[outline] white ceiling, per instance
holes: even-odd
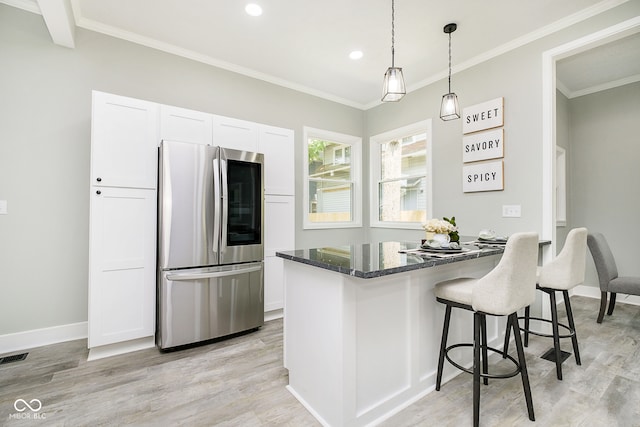
[[[138,43],[359,108],[366,109],[378,104],[384,72],[391,64],[391,0],[200,0],[0,0],[6,4],[42,14],[54,42],[70,47],[74,45],[74,31],[76,26]],[[395,0],[395,65],[403,68],[408,90],[414,90],[446,77],[448,56],[448,36],[442,31],[445,24],[455,22],[459,27],[452,35],[452,60],[454,73],[623,3],[628,0],[451,0],[445,1]],[[631,78],[622,71],[640,76],[638,37],[630,37],[621,48],[611,49],[604,47],[565,60],[558,67],[559,87],[574,94],[613,79]],[[264,13],[259,17],[249,17],[243,7],[251,1],[262,6]],[[355,61],[348,58],[349,53],[355,49],[364,51],[363,59]],[[633,67],[621,66],[617,58]],[[597,62],[598,68],[584,65]],[[455,91],[455,74],[451,85]]]

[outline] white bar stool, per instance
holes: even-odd
[[[437,301],[446,305],[444,324],[437,371],[436,390],[440,390],[445,357],[454,366],[473,375],[473,416],[474,426],[479,426],[480,378],[487,384],[489,378],[508,378],[521,374],[526,403],[530,420],[535,421],[532,399],[525,358],[516,311],[530,305],[535,300],[536,278],[536,270],[538,255],[538,234],[533,232],[513,234],[508,240],[502,258],[496,267],[480,279],[461,278],[441,282],[435,285],[434,291]],[[507,328],[513,328],[518,356],[518,360],[494,348],[488,347],[486,335],[486,315],[508,316]],[[452,307],[473,311],[474,315],[474,343],[464,343],[447,346],[447,340]],[[516,368],[513,372],[500,375],[492,375],[488,373],[488,350],[501,354],[513,362]],[[467,369],[451,359],[448,354],[449,350],[464,346],[473,346],[473,369]]]
[[[573,347],[576,364],[581,365],[578,343],[568,291],[574,287],[584,282],[587,241],[587,228],[574,228],[568,234],[564,246],[556,258],[537,270],[537,288],[549,295],[550,301],[551,319],[547,319],[530,316],[530,306],[525,308],[524,322],[524,347],[528,346],[529,333],[539,336],[553,338],[554,346],[543,358],[548,360],[555,361],[558,380],[562,380],[562,362],[570,355],[560,349],[560,338],[571,338]],[[558,317],[555,292],[562,292],[567,316],[568,325],[560,324]],[[552,329],[552,335],[530,330],[530,319],[551,323]],[[508,327],[505,334],[504,349],[505,355],[508,351],[509,339],[509,332]],[[561,335],[560,327],[569,332]]]

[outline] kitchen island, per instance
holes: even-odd
[[[381,243],[307,249],[276,253],[284,260],[285,301],[284,310],[284,363],[289,372],[288,390],[325,426],[358,426],[375,424],[389,417],[434,390],[438,355],[445,306],[436,302],[433,292],[434,283],[457,277],[481,277],[497,265],[503,250],[503,246],[486,246],[464,245],[460,254],[427,254],[416,251],[418,243],[382,242]],[[449,343],[472,341],[472,313],[454,309],[449,336]],[[489,316],[487,325],[489,346],[501,348],[506,319]],[[445,365],[444,380],[449,380],[460,372]],[[471,364],[471,351],[459,355],[462,364]]]

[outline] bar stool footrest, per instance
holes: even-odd
[[[570,333],[562,335],[558,335],[558,338],[570,338],[575,336],[575,330],[573,330],[568,326],[558,322],[558,326],[566,329]],[[532,329],[526,329],[521,326],[520,329],[522,332],[526,332],[534,335],[543,337],[552,338],[554,337],[553,334],[547,334],[531,330]],[[544,322],[552,324],[552,320],[536,317],[531,317],[530,315],[529,320],[535,320]],[[518,317],[518,320],[525,320],[525,317]]]
[[[500,379],[510,378],[518,375],[521,371],[520,365],[516,359],[500,350],[487,346],[486,347],[487,350],[505,356],[514,364],[516,368],[514,371],[502,374],[479,373],[481,378]],[[458,343],[445,348],[445,358],[455,367],[467,373],[473,374],[473,369],[466,368],[451,359],[448,354],[451,349],[462,347],[473,347],[474,343]]]

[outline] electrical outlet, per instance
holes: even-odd
[[[503,205],[502,208],[502,216],[505,217],[521,217],[521,206],[519,205]]]
[[[0,214],[7,214],[7,201],[5,200],[0,200]]]

